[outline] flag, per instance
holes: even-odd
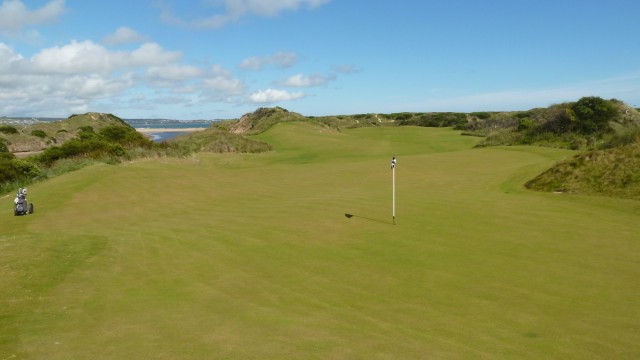
[[[391,169],[393,170],[395,168],[396,162],[396,158],[397,157],[393,156],[391,162]]]

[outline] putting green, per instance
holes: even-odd
[[[404,127],[364,128],[338,131],[302,123],[279,124],[257,138],[274,144],[275,151],[265,154],[200,154],[187,160],[145,160],[116,166],[96,165],[30,187],[30,201],[35,202],[35,215],[14,218],[9,198],[3,199],[0,220],[0,358],[153,358],[270,359],[575,358],[637,358],[640,354],[640,267],[639,202],[616,199],[538,193],[525,190],[521,184],[572,152],[534,147],[471,148],[478,140],[447,129]],[[390,156],[397,155],[397,222],[391,225],[391,185]]]

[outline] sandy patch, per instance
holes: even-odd
[[[155,133],[159,133],[180,132],[196,132],[205,130],[208,128],[136,128],[137,131],[144,134]]]

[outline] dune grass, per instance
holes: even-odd
[[[446,129],[402,127],[362,128],[340,132],[304,123],[288,123],[275,126],[255,139],[269,142],[276,150],[262,154],[201,154],[186,160],[165,159],[88,167],[30,187],[30,200],[37,204],[34,216],[13,217],[9,198],[3,198],[0,220],[0,358],[68,358],[352,359],[637,358],[640,354],[640,284],[638,225],[640,205],[637,201],[525,191],[522,184],[558,160],[572,156],[571,151],[530,147],[472,149],[477,140]],[[391,187],[390,157],[397,155],[397,225],[391,225]]]

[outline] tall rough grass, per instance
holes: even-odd
[[[634,143],[603,150],[596,150],[579,154],[571,159],[558,164],[525,184],[527,188],[543,191],[557,191],[575,193],[612,196],[613,197],[631,198],[640,200],[640,137],[636,137]]]

